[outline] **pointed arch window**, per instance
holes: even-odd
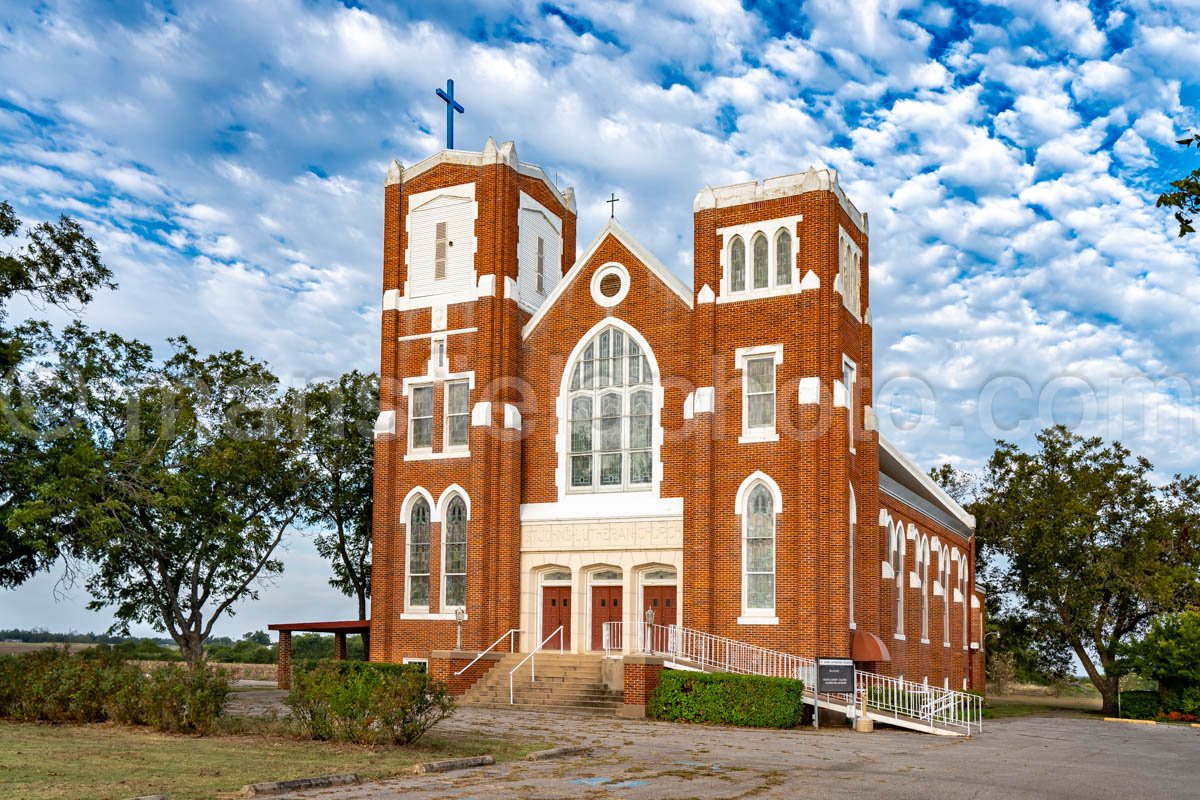
[[[929,635],[929,575],[930,547],[928,539],[923,538],[918,550],[918,558],[917,571],[920,583],[921,595],[921,639],[923,643],[928,643]]]
[[[750,493],[745,528],[745,541],[746,607],[748,611],[775,610],[775,517],[771,492],[763,485],[758,483]]]
[[[407,597],[408,608],[428,609],[429,604],[430,505],[422,496],[413,503],[408,520]]]
[[[466,504],[462,497],[455,495],[448,504],[444,523],[443,562],[443,591],[442,610],[464,608],[466,604],[467,528],[468,513]]]
[[[792,271],[794,265],[792,253],[792,235],[785,229],[781,229],[776,236],[776,285],[787,285],[791,283]]]
[[[943,642],[944,646],[950,646],[950,619],[949,614],[951,590],[949,584],[951,572],[950,552],[948,548],[943,547],[939,555],[939,564],[940,570],[939,581],[942,588],[942,613]]]
[[[960,595],[960,599],[963,607],[962,620],[962,638],[963,650],[968,649],[969,633],[968,614],[969,604],[967,596],[968,579],[967,572],[967,561],[966,556],[962,556],[959,563],[959,569],[958,578]]]
[[[757,289],[764,289],[768,287],[769,279],[769,249],[767,239],[762,233],[757,233],[752,241],[753,259],[753,281],[752,288]]]
[[[653,469],[653,377],[648,358],[636,341],[617,327],[607,327],[596,334],[586,345],[570,370],[568,403],[569,417],[569,437],[568,488],[573,492],[614,491],[647,489],[651,488]]]
[[[746,257],[744,240],[740,237],[734,237],[730,245],[730,274],[732,291],[744,291],[746,287],[746,278],[745,271]]]
[[[901,522],[897,522],[891,528],[889,538],[889,562],[894,580],[895,590],[894,606],[895,614],[895,636],[904,639],[904,585],[907,577],[904,570],[904,550],[905,536]]]

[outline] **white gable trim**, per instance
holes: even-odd
[[[582,271],[595,254],[606,237],[611,234],[645,265],[655,276],[680,297],[690,311],[693,307],[692,292],[664,265],[611,218],[591,243],[587,249],[558,283],[554,289],[522,329],[522,338],[527,339],[546,315]]]
[[[896,446],[880,433],[879,438],[880,447],[887,451],[905,471],[921,483],[934,496],[945,511],[958,519],[966,526],[974,530],[976,522],[974,517],[967,512]]]

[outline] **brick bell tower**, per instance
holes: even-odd
[[[877,437],[870,408],[872,363],[867,285],[868,223],[843,193],[832,170],[810,170],[804,173],[701,191],[694,202],[695,306],[693,329],[695,398],[690,441],[694,481],[684,520],[685,625],[765,647],[808,656],[847,656],[855,624],[878,615],[878,575],[869,580],[871,565],[878,571],[878,475]],[[759,540],[763,527],[750,532],[752,514],[770,511],[773,546]]]
[[[513,142],[498,147],[490,137],[481,153],[446,149],[407,169],[393,161],[385,183],[384,265],[379,417],[375,429],[375,462],[371,660],[428,659],[431,651],[455,649],[459,611],[463,614],[462,646],[480,651],[519,623],[520,492],[512,485],[520,476],[522,399],[518,380],[522,325],[574,258],[576,213],[572,190],[559,191],[539,168],[519,162]]]

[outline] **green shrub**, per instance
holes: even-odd
[[[181,665],[166,665],[147,676],[111,649],[99,647],[76,654],[57,648],[11,657],[0,658],[0,716],[25,721],[76,722],[86,723],[112,720],[124,724],[148,724],[162,731],[207,733],[211,731],[221,713],[228,690],[228,680],[223,672],[203,665],[194,669]]]
[[[793,728],[801,723],[804,711],[803,698],[804,684],[799,680],[724,673],[703,673],[675,670],[665,670],[661,673],[659,686],[652,693],[647,708],[647,716],[661,720],[771,728]]]
[[[455,705],[444,684],[413,666],[368,662],[322,661],[301,663],[294,671],[292,689],[286,701],[296,718],[314,739],[377,743],[409,744],[418,740],[436,723],[451,714]]]
[[[223,710],[229,690],[229,681],[224,670],[203,664],[194,667],[172,664],[152,670],[146,682],[143,697],[147,723],[159,730],[168,732],[206,734],[212,732]]]
[[[1194,685],[1175,686],[1165,685],[1159,689],[1159,695],[1162,711],[1167,712],[1177,712],[1190,715],[1200,715],[1200,686]]]
[[[1128,691],[1120,693],[1120,717],[1130,719],[1155,719],[1161,711],[1159,694],[1155,691],[1149,690],[1140,690],[1136,691]]]

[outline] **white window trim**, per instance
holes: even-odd
[[[427,546],[432,551],[433,542],[432,537],[432,530],[437,517],[437,508],[434,504],[432,496],[421,487],[417,487],[409,492],[401,506],[401,522],[404,526],[405,531],[404,542],[404,601],[403,606],[405,613],[429,614],[429,606],[415,606],[410,603],[411,595],[411,579],[413,575],[411,567],[411,522],[413,509],[418,499],[423,499],[427,506],[429,513],[430,540]],[[431,577],[430,572],[424,574]]]
[[[472,233],[468,243],[463,244],[469,247],[470,274],[470,285],[477,288],[474,292],[451,293],[425,292],[413,298],[410,282],[406,280],[402,291],[395,300],[398,310],[474,300],[479,296],[484,296],[484,289],[491,288],[489,294],[494,294],[494,282],[486,287],[475,269],[475,257],[478,247],[478,236]],[[405,218],[405,231],[413,230],[413,213],[419,211],[425,205],[443,195],[471,203],[473,222],[478,223],[479,204],[476,199],[475,182],[427,190],[407,197],[407,212]],[[404,258],[407,275],[413,275],[412,237],[407,237]],[[400,297],[408,300],[401,309]],[[458,294],[464,295],[460,300]]]
[[[838,253],[839,270],[835,284],[835,289],[842,298],[842,303],[857,320],[862,321],[861,274],[861,249],[847,232],[839,226]],[[856,301],[852,306],[848,296],[847,286],[851,277],[856,277]],[[851,254],[851,264],[845,263],[844,254],[848,248]],[[853,268],[856,262],[858,268]]]
[[[855,418],[856,410],[856,398],[858,391],[857,381],[858,377],[858,368],[856,362],[847,355],[843,353],[843,384],[847,366],[853,379],[846,387],[846,405],[848,416],[849,453],[856,454],[855,439],[855,429],[857,422]]]
[[[778,369],[783,364],[783,344],[778,344],[738,348],[735,352],[735,369],[741,372],[742,394],[742,432],[738,440],[738,444],[769,442],[779,442],[778,426],[779,404],[778,386],[779,388]],[[770,429],[762,428],[751,429],[749,425],[748,378],[747,361],[753,358],[773,356],[775,368],[775,405],[774,424]]]
[[[655,501],[661,500],[661,485],[663,470],[661,450],[663,441],[662,414],[664,391],[661,381],[661,370],[654,352],[642,334],[630,324],[617,317],[605,317],[582,335],[567,358],[556,404],[558,421],[556,478],[559,504],[589,506],[593,503],[585,498],[604,497],[616,494],[638,499],[629,501],[639,505],[658,505]],[[570,489],[570,384],[572,368],[594,336],[607,326],[623,331],[627,340],[631,338],[637,343],[650,366],[652,380],[648,387],[652,392],[651,451],[651,481],[647,487],[621,491],[612,490],[596,492]]]
[[[414,423],[416,419],[414,415],[415,407],[414,398],[415,392],[406,392],[408,416],[407,425],[407,445],[409,454],[417,455],[432,454],[433,450],[433,442],[432,427],[434,416],[436,393],[435,383],[431,381],[425,381],[409,387],[413,390],[429,388],[430,392],[430,445],[426,447],[418,447],[414,445]]]
[[[403,658],[401,663],[405,665],[412,664],[422,664],[425,666],[427,674],[429,669],[429,660],[424,658]]]
[[[406,445],[407,451],[403,461],[422,461],[470,457],[469,449],[457,449],[450,451],[434,451],[432,447],[416,449],[412,448],[412,410],[411,393],[413,388],[433,385],[439,381],[453,381],[464,380],[468,381],[469,392],[475,389],[475,371],[467,371],[456,373],[446,373],[436,379],[429,375],[403,377],[401,384],[401,396],[407,400]],[[444,415],[444,397],[443,399],[443,417]],[[443,447],[445,435],[443,431]]]
[[[798,224],[803,221],[803,214],[720,228],[715,231],[721,238],[720,262],[721,266],[721,278],[716,299],[717,304],[791,295],[800,293],[801,273],[796,263],[799,250]],[[751,289],[753,264],[752,243],[756,233],[762,233],[768,242],[768,284],[766,288]],[[777,255],[775,238],[780,228],[787,228],[792,237],[793,245],[792,251],[791,280],[789,284],[777,284]],[[746,248],[746,290],[732,291],[730,269],[730,245],[735,237],[741,237]]]
[[[472,406],[470,394],[471,390],[471,381],[464,379],[456,379],[443,382],[443,437],[442,450],[444,454],[450,454],[469,455],[470,445],[471,414]],[[466,412],[453,416],[465,416],[467,420],[467,443],[462,445],[451,445],[449,440],[450,432],[450,417],[448,401],[450,386],[463,383],[467,385],[467,401]]]
[[[461,499],[466,511],[467,537],[468,547],[470,539],[469,526],[471,514],[471,506],[466,493],[459,485],[455,484],[446,489],[439,500],[439,516],[442,521],[440,527],[441,531],[440,542],[441,547],[440,558],[440,566],[439,607],[445,612],[449,612],[452,619],[456,618],[453,612],[457,610],[466,610],[465,597],[462,605],[448,605],[446,598],[447,576],[446,568],[447,560],[447,543],[446,538],[448,531],[450,502],[457,497]]]
[[[756,471],[743,480],[735,496],[734,514],[738,517],[741,543],[741,613],[737,620],[738,625],[779,625],[777,613],[778,580],[777,565],[779,519],[783,512],[782,493],[777,483],[763,471]],[[746,566],[748,562],[747,547],[748,543],[749,501],[752,490],[760,484],[767,489],[772,501],[774,526],[773,532],[772,569],[774,591],[771,608],[748,608],[748,573]]]
[[[906,544],[907,538],[903,530],[902,523],[894,520],[888,515],[885,522],[888,528],[888,562],[895,584],[896,595],[891,599],[897,617],[894,632],[894,637],[899,640],[904,641],[905,586],[903,577],[905,573]],[[891,562],[894,554],[897,563],[893,566]]]

